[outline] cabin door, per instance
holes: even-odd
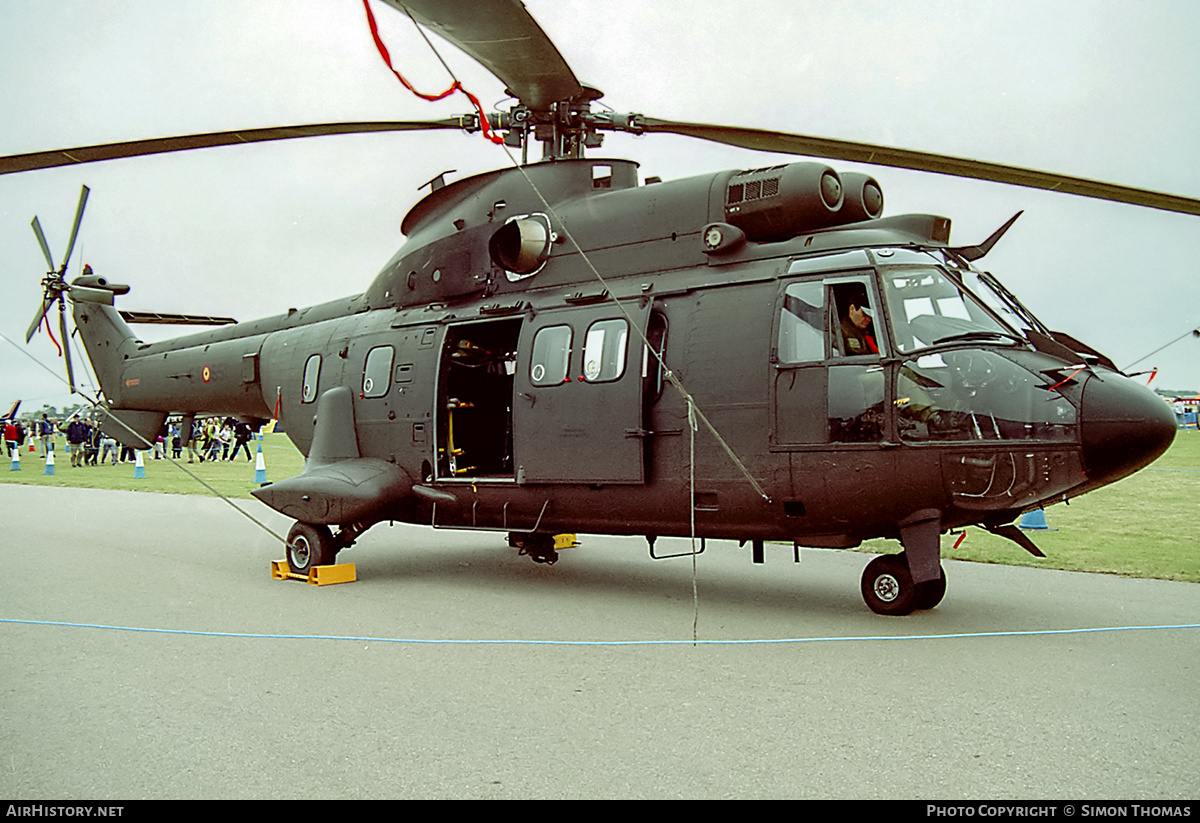
[[[625,312],[612,303],[541,311],[522,328],[514,388],[514,453],[518,483],[593,483],[638,484],[645,480],[643,451],[645,435],[642,419],[643,363],[643,338],[649,314],[649,301],[622,303]]]

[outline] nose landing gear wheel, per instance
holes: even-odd
[[[868,607],[877,614],[892,616],[908,615],[917,610],[933,608],[942,600],[946,589],[945,571],[939,568],[940,575],[938,579],[917,584],[913,583],[905,554],[895,555],[882,555],[871,561],[864,571],[861,584],[861,592]]]
[[[337,552],[332,534],[328,526],[297,522],[289,532],[287,540],[286,557],[289,567],[294,574],[307,575],[311,567],[332,564],[335,560]]]
[[[861,584],[861,592],[868,607],[877,614],[897,616],[910,614],[915,608],[915,587],[913,583],[904,558],[897,555],[881,555],[870,562],[864,571]]]

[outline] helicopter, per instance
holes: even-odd
[[[1020,513],[1099,488],[1145,466],[1168,447],[1176,427],[1170,409],[1096,350],[1045,325],[993,276],[975,266],[1001,239],[1012,220],[978,245],[951,245],[949,220],[935,215],[883,216],[883,189],[871,176],[808,161],[639,184],[633,161],[587,157],[605,132],[668,133],[788,154],[888,164],[1064,191],[1195,214],[1195,200],[934,155],[767,131],[671,121],[604,110],[519,2],[405,3],[401,9],[476,59],[504,82],[518,102],[499,115],[476,112],[439,121],[297,127],[71,149],[3,159],[0,171],[18,171],[208,145],[367,130],[491,130],[527,159],[522,165],[448,182],[437,176],[401,226],[407,241],[363,293],[270,318],[152,344],[138,340],[114,306],[128,288],[90,272],[68,283],[42,244],[51,270],[30,336],[54,303],[72,302],[73,319],[104,392],[111,434],[132,446],[157,433],[168,414],[277,418],[307,459],[303,474],[256,490],[258,499],[297,521],[288,537],[287,560],[297,573],[330,562],[370,526],[389,520],[507,532],[511,544],[542,563],[555,560],[554,534],[575,531],[647,536],[694,535],[748,541],[758,562],[766,540],[844,549],[873,537],[898,538],[905,552],[871,560],[860,584],[868,607],[886,615],[935,607],[946,591],[938,538],[947,530],[975,524],[1038,551],[1013,524]]]

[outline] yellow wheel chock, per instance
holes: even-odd
[[[292,579],[301,580],[317,586],[357,581],[355,564],[351,563],[317,566],[311,567],[307,575],[298,574],[291,571],[286,560],[271,562],[271,573],[273,579]]]

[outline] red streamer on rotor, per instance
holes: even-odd
[[[390,55],[379,34],[376,21],[369,5],[369,0],[363,0],[371,33],[378,51],[388,68],[405,88],[417,96],[427,101],[437,101],[447,97],[456,91],[462,92],[470,101],[474,107],[480,119],[483,136],[495,144],[503,144],[503,137],[492,133],[489,122],[478,99],[463,87],[459,81],[455,79],[451,86],[439,94],[433,95],[423,93],[414,88],[393,66]]]
[[[48,334],[55,346],[58,352],[58,356],[63,357],[63,350],[54,336],[47,316],[44,312],[42,319],[45,323],[45,327]]]

